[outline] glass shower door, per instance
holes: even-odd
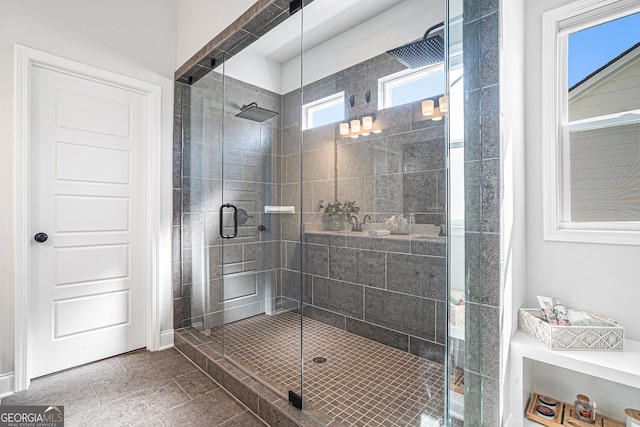
[[[300,269],[296,267],[297,247],[291,244],[297,237],[300,221],[300,203],[287,197],[290,190],[283,181],[283,175],[299,171],[299,160],[283,157],[282,148],[298,141],[299,122],[290,122],[284,110],[295,111],[300,93],[282,94],[282,71],[280,67],[268,67],[273,59],[266,54],[272,34],[268,33],[223,63],[223,97],[221,166],[222,176],[219,235],[221,246],[216,274],[220,280],[219,303],[221,318],[224,355],[241,368],[254,375],[286,399],[292,391],[292,402],[299,407],[297,396],[301,396],[301,362]],[[300,45],[300,14],[289,17],[282,25],[288,26],[287,37],[291,46]]]

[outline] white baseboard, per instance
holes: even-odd
[[[14,373],[10,372],[2,375],[0,375],[0,398],[5,397],[14,393]]]
[[[162,350],[170,348],[174,346],[174,331],[173,329],[161,332],[160,341],[160,346],[159,350]]]

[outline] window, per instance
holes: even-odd
[[[378,79],[379,101],[379,109],[387,108],[396,106],[437,96],[444,93],[444,63],[441,63],[417,69],[409,69]]]
[[[303,108],[303,130],[310,129],[332,123],[343,121],[345,116],[344,92],[338,93],[304,105]]]
[[[553,103],[545,111],[543,122],[545,236],[547,240],[634,244],[640,244],[640,36],[637,30],[640,25],[640,5],[634,1],[606,2],[591,0],[573,3],[545,14],[543,28],[544,37],[543,54],[543,98]]]

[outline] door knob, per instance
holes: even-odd
[[[42,233],[38,233],[34,236],[34,240],[39,243],[43,243],[47,241],[48,239],[48,235],[45,233],[40,232]]]

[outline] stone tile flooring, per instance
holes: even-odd
[[[304,368],[304,398],[308,409],[327,424],[333,421],[342,426],[394,426],[439,427],[444,417],[444,366],[305,317],[303,330]],[[260,315],[226,325],[222,328],[205,331],[214,348],[220,347],[223,334],[225,355],[275,388],[285,397],[290,389],[300,393],[300,316],[290,312],[283,312],[273,316]],[[313,363],[312,359],[318,356],[326,357],[326,363]]]
[[[66,427],[79,426],[204,426],[249,427],[266,425],[218,384],[194,365],[174,348],[158,352],[136,351],[33,380],[29,389],[2,399],[2,405],[64,405]]]

